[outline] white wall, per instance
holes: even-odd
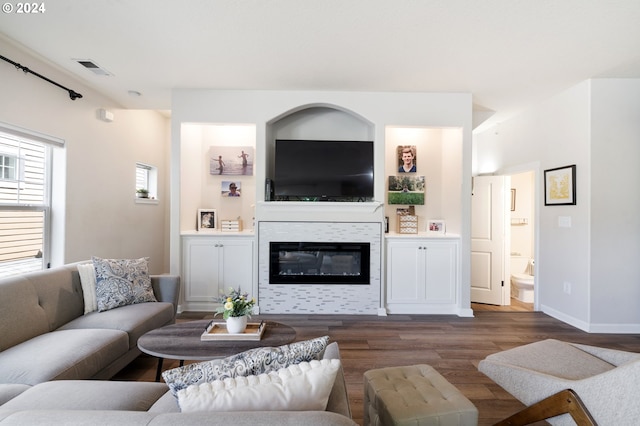
[[[640,86],[640,79],[599,79],[591,81],[592,109],[591,136],[591,149],[592,164],[590,180],[591,188],[591,294],[592,306],[591,321],[596,330],[624,329],[638,334],[640,321],[640,261],[640,198],[637,186],[640,182]]]
[[[621,331],[640,330],[640,312],[638,308],[637,269],[629,271],[630,260],[638,258],[638,222],[639,205],[637,196],[632,195],[621,202],[624,214],[613,208],[626,193],[622,185],[638,181],[638,172],[630,163],[638,158],[638,80],[593,80],[583,82],[501,124],[474,137],[474,172],[483,173],[513,168],[523,164],[538,162],[542,170],[573,164],[577,166],[577,206],[544,206],[544,193],[540,190],[539,239],[539,254],[537,260],[539,305],[544,312],[585,330]],[[559,227],[559,217],[570,217],[571,228]],[[624,233],[626,240],[622,245],[624,262],[616,256],[620,251],[619,236]],[[598,228],[603,226],[618,231],[619,235],[610,235]],[[564,282],[570,283],[570,295],[564,291]],[[608,267],[614,257],[619,267]],[[606,219],[612,213],[613,220]]]
[[[57,175],[63,174],[63,186],[55,190],[53,219],[57,227],[54,234],[52,264],[56,265],[86,259],[93,255],[104,257],[134,257],[151,256],[150,268],[152,273],[168,272],[167,216],[168,206],[168,188],[169,120],[156,112],[123,110],[113,102],[65,74],[18,49],[5,39],[0,37],[0,49],[6,57],[82,94],[83,98],[72,101],[66,92],[32,75],[26,74],[3,61],[0,65],[0,80],[2,84],[2,97],[0,103],[0,121],[63,139],[66,145],[54,167]],[[135,203],[135,162],[143,162],[157,167],[159,176],[159,204],[153,205]],[[115,120],[110,123],[98,120],[97,110],[105,107],[115,113]]]

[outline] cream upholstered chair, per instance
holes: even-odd
[[[542,413],[543,417],[526,419],[527,421],[514,420],[504,424],[524,424],[554,416],[546,421],[554,425],[597,424],[601,426],[608,425],[640,425],[640,354],[548,339],[490,355],[479,363],[478,369],[527,406],[528,414]],[[568,413],[578,408],[581,402],[586,409],[585,417],[574,417],[569,414],[556,415],[560,413]],[[574,399],[567,392],[559,393],[570,389],[579,397]],[[545,398],[556,396],[541,403]]]

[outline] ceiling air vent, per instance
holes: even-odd
[[[104,76],[111,76],[112,74],[108,71],[106,69],[102,68],[93,61],[91,60],[76,60],[78,63],[90,71],[97,75]]]

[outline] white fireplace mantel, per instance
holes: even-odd
[[[382,222],[384,214],[384,204],[376,201],[368,202],[325,202],[269,201],[267,202],[258,202],[256,210],[256,218],[260,221],[326,221],[349,222]]]

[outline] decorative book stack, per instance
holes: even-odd
[[[237,219],[239,220],[221,220],[221,231],[226,232],[239,232],[243,230],[242,220]]]

